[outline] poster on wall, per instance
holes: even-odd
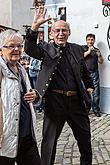
[[[102,4],[105,5],[110,5],[110,0],[102,0]]]
[[[62,20],[66,21],[66,10],[65,3],[64,5],[65,0],[47,0],[45,4],[47,11],[47,17],[51,17],[52,18],[48,23],[48,42],[53,42],[53,38],[51,34],[51,28],[54,22],[58,20]]]

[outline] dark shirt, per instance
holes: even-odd
[[[23,97],[26,92],[27,92],[26,85],[26,84],[23,78],[22,72],[21,72],[19,68],[19,74],[16,74],[13,68],[7,63],[8,68],[12,71],[10,72],[14,72],[12,73],[14,74],[18,77],[20,84],[21,99],[20,114],[19,129],[19,135],[20,137],[24,137],[30,134],[31,134],[31,112],[29,104],[25,101]]]
[[[60,58],[59,62],[56,67],[54,72],[55,74],[53,75],[52,80],[49,86],[49,89],[58,89],[67,91],[72,90],[77,90],[78,87],[77,86],[74,74],[70,63],[67,56],[71,55],[67,53],[68,45],[65,46],[67,47],[60,47],[59,50],[60,56],[63,58]],[[55,43],[55,47],[58,48],[58,47]]]
[[[85,57],[85,61],[87,68],[89,71],[89,72],[93,73],[91,72],[96,72],[98,69],[98,57],[96,53],[96,49],[94,48],[89,55]],[[85,53],[87,50],[88,52],[88,46],[87,45],[83,46],[84,48]]]
[[[22,75],[21,77],[21,102],[20,115],[19,130],[19,135],[20,137],[24,137],[30,134],[31,134],[31,112],[29,104],[28,105],[27,101],[25,101],[23,97],[25,96],[23,95],[27,92],[26,87],[26,85],[24,81]]]

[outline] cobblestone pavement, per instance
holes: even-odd
[[[110,165],[110,115],[104,114],[100,117],[99,118],[94,116],[94,114],[92,114],[88,117],[90,117],[91,126],[92,140],[93,160],[93,165]],[[73,136],[72,132],[67,123],[66,123],[60,137],[59,138],[57,146],[57,151],[56,156],[55,165],[79,165],[79,153],[78,149],[77,144]],[[42,138],[41,133],[42,135],[42,124],[43,114],[37,114],[37,126],[38,142],[39,152]]]

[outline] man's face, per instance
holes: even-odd
[[[68,38],[70,34],[69,28],[66,22],[65,22],[61,20],[60,20],[56,22],[54,27],[52,30],[53,35],[52,33],[55,43],[60,46],[65,46],[65,42],[66,43]]]
[[[94,46],[95,41],[93,37],[87,37],[86,42],[89,47],[92,46]]]

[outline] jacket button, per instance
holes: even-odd
[[[57,70],[57,67],[55,67],[55,70]]]
[[[46,84],[46,87],[48,87],[48,84]]]

